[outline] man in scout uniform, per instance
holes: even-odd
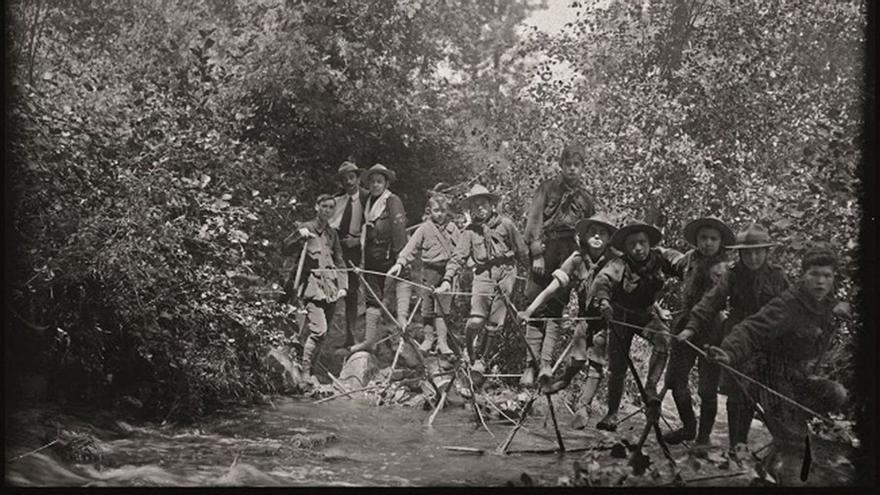
[[[421,284],[430,287],[438,287],[446,271],[446,266],[453,253],[457,241],[461,233],[456,224],[450,218],[449,198],[443,194],[436,191],[440,187],[435,187],[435,191],[430,192],[424,220],[415,231],[399,254],[395,265],[388,271],[389,275],[396,276],[406,267],[414,261],[416,256],[420,256],[422,264]],[[425,327],[425,337],[420,347],[421,352],[429,352],[435,343],[435,327],[437,348],[441,355],[449,355],[453,353],[448,344],[448,329],[444,318],[451,310],[452,295],[423,291],[421,307],[421,311]]]
[[[591,290],[598,303],[601,314],[607,320],[615,320],[653,330],[648,332],[621,325],[612,324],[608,333],[610,372],[608,387],[608,413],[597,423],[597,428],[610,431],[615,430],[633,335],[638,333],[650,341],[653,347],[649,361],[647,377],[644,384],[648,402],[645,406],[660,407],[657,385],[663,373],[668,353],[669,343],[668,328],[658,314],[654,304],[666,281],[663,275],[676,276],[673,261],[684,255],[676,250],[658,247],[662,234],[657,228],[642,222],[633,222],[618,230],[612,237],[610,245],[623,253],[623,257],[610,260],[596,277]]]
[[[594,211],[593,201],[583,185],[579,175],[584,168],[585,156],[583,148],[575,144],[567,144],[563,150],[560,159],[560,172],[558,176],[542,182],[536,192],[528,213],[524,239],[529,247],[532,263],[525,295],[529,300],[533,300],[555,279],[551,275],[576,248],[575,235],[575,225],[578,220],[593,215]],[[554,360],[554,355],[559,329],[559,322],[551,320],[538,322],[527,322],[525,338],[532,352],[527,353],[527,362],[520,383],[526,387],[534,383],[535,367],[530,362],[532,355],[539,359],[540,375],[543,380],[549,378]],[[535,316],[546,318],[560,318],[569,300],[570,287],[560,287]]]
[[[346,296],[348,280],[344,272],[336,272],[331,270],[345,267],[342,255],[342,250],[336,230],[328,226],[335,207],[335,198],[328,194],[323,194],[318,197],[315,207],[317,214],[315,219],[297,224],[296,230],[282,242],[282,254],[289,256],[301,252],[305,257],[298,282],[293,289],[298,298],[304,303],[306,314],[299,322],[300,332],[307,328],[309,333],[303,350],[302,365],[305,381],[311,381],[311,364],[325,336],[333,315],[336,301]],[[306,243],[305,249],[298,248],[302,242]]]
[[[393,265],[406,241],[406,213],[399,197],[388,189],[389,184],[396,179],[396,173],[381,164],[376,164],[362,174],[370,190],[365,207],[365,223],[362,231],[363,267],[367,270],[384,274]],[[352,353],[364,350],[373,351],[376,342],[381,338],[379,324],[382,317],[380,302],[385,299],[386,293],[394,290],[397,300],[397,318],[401,327],[406,325],[411,288],[409,284],[399,284],[393,279],[380,274],[367,274],[364,278],[379,299],[368,294],[365,321],[365,341],[350,348]],[[401,356],[406,364],[414,366],[418,363],[409,345],[404,345]]]
[[[734,326],[719,348],[712,348],[710,352],[718,361],[738,368],[741,363],[751,360],[755,352],[760,352],[767,357],[757,369],[756,380],[763,384],[821,414],[838,409],[847,400],[847,391],[839,382],[815,376],[817,365],[830,345],[833,334],[832,316],[839,310],[833,294],[837,262],[837,256],[830,246],[818,244],[809,247],[802,260],[802,274],[799,282],[771,301],[757,312]],[[764,460],[766,471],[774,477],[779,484],[798,484],[803,451],[807,443],[809,413],[783,400],[764,389],[751,385],[748,390],[764,408],[766,424],[773,438],[772,449]]]
[[[367,201],[368,191],[360,185],[360,176],[361,170],[353,162],[346,161],[338,168],[337,176],[344,191],[335,197],[336,205],[333,215],[329,222],[332,227],[337,230],[342,248],[343,259],[346,265],[350,262],[360,266],[361,260],[361,231],[364,221],[364,207]],[[348,272],[348,289],[345,301],[345,315],[346,333],[344,347],[351,347],[354,343],[354,334],[358,312],[358,296],[359,280],[357,274],[353,272]]]
[[[528,249],[511,219],[496,212],[496,204],[499,198],[478,183],[472,187],[464,202],[470,213],[472,221],[463,232],[447,265],[443,280],[437,292],[448,292],[451,287],[451,282],[470,257],[475,262],[475,273],[472,290],[470,317],[466,325],[466,345],[469,358],[473,360],[472,370],[479,375],[485,371],[484,359],[489,357],[495,340],[503,325],[507,311],[504,300],[496,291],[496,286],[508,296],[512,293],[516,277],[515,262],[518,258],[525,267],[528,260]],[[474,336],[481,332],[485,326],[486,334],[476,351],[473,345]]]
[[[599,212],[588,219],[581,219],[575,226],[578,249],[573,252],[552,275],[553,279],[549,284],[519,317],[526,322],[537,309],[561,287],[574,287],[578,296],[579,309],[578,317],[600,317],[598,307],[593,303],[590,289],[595,276],[615,255],[608,249],[610,239],[617,229],[605,214]],[[587,410],[598,389],[606,362],[606,348],[605,323],[602,319],[593,321],[580,321],[576,324],[573,336],[574,341],[570,354],[571,359],[562,376],[553,382],[542,385],[542,393],[552,394],[567,387],[589,359],[588,375],[580,399],[581,407],[576,411],[573,426],[577,429],[584,429],[589,416]]]
[[[700,399],[699,433],[688,384],[690,372],[698,357],[697,352],[681,339],[673,339],[666,376],[666,387],[671,390],[683,427],[663,435],[668,444],[677,444],[697,438],[698,445],[708,445],[717,410],[717,397],[720,369],[717,365],[701,357],[698,366],[699,375],[698,392]],[[735,238],[730,228],[716,217],[702,217],[688,223],[684,229],[684,238],[694,247],[673,263],[677,276],[682,279],[682,311],[674,324],[673,333],[680,334],[688,321],[690,310],[713,285],[712,268],[726,268],[727,258],[725,247],[734,244]],[[720,328],[713,323],[696,342],[701,348],[705,345],[717,345],[721,342]]]
[[[738,251],[738,259],[721,277],[720,281],[704,294],[700,300],[690,311],[683,331],[677,335],[679,339],[707,342],[714,339],[703,336],[713,332],[716,319],[725,309],[730,308],[721,329],[721,338],[729,335],[731,328],[747,317],[755,313],[788,288],[789,282],[782,268],[768,260],[769,248],[775,246],[765,228],[759,224],[753,223],[736,235],[736,244],[727,247]],[[731,375],[721,372],[720,392],[727,395],[728,432],[730,452],[734,452],[737,444],[747,444],[747,439],[755,408],[753,401],[736,382]],[[751,376],[754,371],[750,366],[745,372]]]

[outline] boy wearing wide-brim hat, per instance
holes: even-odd
[[[627,326],[611,324],[608,332],[609,360],[610,375],[608,383],[608,413],[597,423],[597,429],[615,430],[632,339],[637,332],[653,345],[648,367],[648,373],[644,385],[649,407],[659,408],[659,400],[657,387],[666,363],[669,346],[668,328],[654,307],[657,297],[663,288],[666,276],[677,276],[672,262],[684,255],[676,250],[658,247],[662,234],[656,227],[636,220],[621,228],[611,237],[611,245],[623,253],[622,257],[611,260],[597,275],[591,290],[606,321],[614,320],[649,329],[654,331],[635,330]]]
[[[343,260],[346,264],[350,262],[359,266],[362,257],[361,232],[364,222],[364,210],[369,192],[364,188],[360,186],[360,176],[362,171],[354,162],[344,161],[337,170],[337,178],[343,190],[335,196],[336,206],[329,223],[338,232],[342,251]],[[345,337],[344,346],[349,347],[354,344],[354,335],[358,313],[359,279],[356,273],[348,271],[348,285],[349,289],[345,298]]]
[[[519,316],[526,322],[551,297],[561,288],[574,288],[578,297],[578,317],[600,317],[597,305],[592,303],[591,285],[596,275],[615,256],[608,247],[610,239],[617,229],[612,220],[605,213],[597,213],[589,218],[580,220],[575,224],[577,248],[552,274],[553,280]],[[576,412],[573,425],[576,429],[583,429],[589,417],[587,410],[599,386],[606,360],[605,322],[600,319],[592,321],[578,321],[575,326],[569,362],[560,378],[542,383],[542,392],[546,394],[555,393],[567,387],[589,359],[590,365],[579,401],[581,405]]]
[[[837,262],[837,255],[829,245],[815,244],[809,248],[802,258],[802,273],[799,282],[768,303],[756,313],[740,321],[724,339],[720,348],[711,348],[710,355],[719,361],[745,372],[740,365],[744,362],[753,362],[752,356],[758,351],[767,357],[755,370],[749,370],[757,381],[821,414],[826,414],[842,406],[847,398],[847,390],[838,382],[817,376],[818,362],[830,345],[834,332],[833,317],[840,307],[834,297]],[[764,460],[764,467],[780,485],[799,484],[802,480],[802,460],[807,439],[810,414],[762,388],[749,385],[748,392],[763,406],[765,422],[773,438],[770,451]]]
[[[729,335],[731,328],[745,318],[757,312],[771,300],[779,295],[789,287],[789,282],[782,268],[768,260],[769,248],[775,246],[766,228],[759,224],[753,223],[737,234],[734,245],[727,247],[738,251],[738,257],[715,285],[706,292],[690,311],[683,331],[677,336],[681,339],[691,339],[702,342],[706,340],[705,334],[713,333],[717,318],[725,308],[729,308],[728,315],[721,326],[720,338]],[[720,393],[727,395],[727,404],[729,448],[733,453],[737,444],[746,444],[755,409],[754,402],[736,383],[731,375],[721,372]],[[764,359],[759,356],[751,360],[754,365]]]
[[[717,410],[717,392],[721,369],[713,363],[699,356],[694,349],[680,339],[674,339],[672,343],[665,381],[666,387],[671,390],[683,427],[664,434],[664,441],[673,445],[696,438],[698,445],[708,445]],[[690,310],[714,284],[713,278],[719,278],[727,266],[727,254],[724,248],[735,243],[734,234],[724,222],[714,216],[696,218],[684,227],[684,238],[694,247],[673,263],[677,276],[683,281],[681,313],[673,325],[673,333],[680,334],[688,320]],[[699,429],[693,409],[688,383],[691,370],[698,361],[698,392],[700,399]],[[721,342],[720,325],[716,324],[701,335],[698,345],[717,345]]]
[[[524,239],[530,250],[531,262],[525,295],[528,300],[534,300],[553,280],[552,274],[577,248],[575,240],[575,226],[579,219],[590,217],[594,212],[593,199],[581,180],[581,174],[585,166],[586,156],[585,149],[577,143],[571,142],[564,146],[559,161],[559,174],[543,181],[536,190],[528,210]],[[525,339],[530,349],[526,353],[526,364],[520,383],[524,386],[530,386],[534,381],[536,368],[541,367],[538,377],[543,383],[549,378],[555,358],[555,352],[560,326],[558,321],[568,303],[571,287],[558,288],[534,316],[549,320],[527,321]],[[539,359],[540,363],[531,363],[532,356]]]
[[[475,184],[463,202],[470,213],[472,221],[462,232],[451,258],[447,263],[443,280],[437,292],[448,292],[451,287],[451,281],[465,265],[469,257],[475,262],[475,275],[473,279],[470,316],[466,325],[466,347],[469,358],[473,360],[472,370],[479,374],[484,372],[486,367],[484,359],[491,355],[495,341],[505,321],[507,310],[504,300],[496,291],[496,286],[508,296],[512,293],[516,278],[516,260],[527,266],[528,249],[514,223],[509,217],[497,213],[496,204],[499,198],[481,185]],[[485,329],[485,335],[478,347],[474,348],[474,337]]]

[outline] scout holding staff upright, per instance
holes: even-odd
[[[690,372],[698,356],[695,350],[679,339],[673,339],[666,374],[666,387],[671,390],[683,425],[678,429],[664,434],[664,440],[670,444],[676,444],[696,438],[699,445],[708,445],[717,410],[717,392],[721,368],[703,357],[699,359],[698,370],[699,374],[698,389],[700,400],[700,418],[698,430],[688,385]],[[734,233],[721,220],[713,217],[703,217],[689,222],[684,229],[684,238],[694,247],[673,263],[677,276],[682,279],[682,311],[673,326],[673,333],[680,334],[688,321],[690,311],[714,284],[712,269],[716,268],[718,277],[727,266],[727,254],[724,248],[735,243]],[[714,320],[696,342],[699,346],[720,344],[721,339],[719,326]]]
[[[415,231],[398,256],[396,263],[388,270],[389,275],[396,276],[419,256],[422,263],[422,271],[421,284],[430,287],[439,287],[446,272],[446,266],[452,255],[461,233],[455,223],[451,221],[450,215],[449,198],[440,192],[430,190],[426,208],[426,214],[422,223]],[[435,343],[435,328],[437,349],[440,354],[449,355],[453,353],[448,344],[448,329],[444,318],[451,310],[452,295],[446,294],[436,294],[431,291],[422,290],[421,312],[425,326],[425,337],[419,349],[423,352],[429,352]]]
[[[399,197],[388,189],[388,185],[396,179],[396,174],[381,164],[376,164],[362,174],[370,190],[365,207],[365,224],[362,230],[363,268],[380,274],[366,274],[364,278],[379,300],[369,294],[366,301],[365,328],[365,340],[351,348],[352,353],[364,350],[373,351],[375,344],[381,337],[379,324],[382,317],[381,305],[388,291],[394,291],[397,301],[396,308],[397,318],[401,327],[406,326],[411,286],[382,275],[390,269],[406,241],[406,215],[402,202]],[[400,356],[407,365],[414,366],[419,362],[413,353],[417,351],[405,343]]]
[[[585,154],[583,148],[574,144],[567,144],[563,150],[559,161],[560,169],[559,176],[542,182],[536,192],[528,213],[524,239],[529,248],[532,261],[529,278],[525,293],[528,300],[534,300],[555,278],[551,275],[577,247],[575,240],[575,224],[581,219],[594,215],[593,201],[582,184],[579,175],[585,164]],[[534,382],[536,366],[530,365],[531,355],[540,360],[540,379],[548,380],[555,359],[554,354],[560,326],[558,321],[548,320],[539,322],[527,321],[525,339],[532,352],[527,352],[527,362],[520,383],[526,387]],[[537,310],[535,317],[560,318],[568,302],[571,288],[564,285],[558,287],[543,307]]]
[[[667,358],[669,346],[668,328],[658,313],[655,303],[665,281],[664,275],[676,276],[673,261],[684,255],[673,249],[657,247],[663,235],[657,228],[642,222],[633,222],[615,232],[611,240],[612,247],[623,252],[623,257],[611,260],[597,275],[592,288],[593,296],[597,301],[602,315],[606,320],[614,320],[654,330],[647,332],[622,325],[612,324],[608,333],[610,372],[608,387],[608,413],[597,423],[597,428],[610,431],[616,430],[617,414],[621,401],[632,339],[637,332],[652,343],[647,376],[644,386],[648,402],[645,406],[660,407],[657,385],[663,373]]]
[[[735,325],[756,312],[788,288],[789,282],[782,268],[769,260],[769,248],[775,246],[765,228],[759,224],[752,224],[736,235],[736,244],[727,248],[738,250],[739,258],[723,275],[718,283],[708,291],[690,311],[684,330],[678,334],[678,339],[708,342],[716,338],[705,336],[715,331],[714,324],[719,313],[729,307],[728,316],[723,322],[719,337],[726,337]],[[728,373],[721,372],[720,392],[727,396],[728,433],[730,450],[734,451],[737,444],[747,444],[747,437],[754,414],[755,406],[752,400]],[[744,372],[751,376],[755,375],[753,367],[761,358],[751,360]]]
[[[825,414],[842,406],[847,398],[847,391],[839,382],[815,376],[817,365],[830,344],[833,332],[832,319],[833,314],[847,311],[836,305],[833,294],[837,262],[836,254],[826,245],[815,245],[808,249],[802,260],[802,274],[798,284],[788,289],[754,314],[741,321],[722,342],[721,347],[711,348],[712,356],[720,362],[739,367],[741,363],[751,361],[757,351],[767,358],[758,364],[756,380],[821,414]],[[764,458],[765,468],[780,484],[797,484],[800,477],[804,447],[808,444],[808,422],[810,414],[761,388],[749,385],[749,391],[763,407],[766,424],[773,438],[771,452]]]
[[[302,269],[293,289],[298,299],[304,302],[306,313],[298,323],[301,332],[307,328],[309,333],[303,349],[302,366],[305,381],[311,381],[311,365],[326,334],[334,313],[336,301],[345,297],[348,285],[348,279],[344,272],[332,270],[345,267],[342,255],[342,250],[336,230],[329,226],[328,222],[335,208],[335,199],[330,194],[322,194],[317,199],[315,206],[317,215],[315,219],[297,224],[296,230],[282,242],[282,254],[288,256],[301,252],[305,258],[300,262]],[[299,244],[305,242],[305,249],[298,249]]]
[[[507,297],[513,292],[517,272],[515,263],[518,258],[525,266],[528,260],[528,250],[512,219],[496,212],[497,195],[491,193],[484,187],[478,184],[472,187],[464,202],[470,213],[472,221],[463,231],[452,256],[447,264],[443,280],[437,292],[449,292],[453,279],[464,266],[469,257],[475,262],[475,275],[473,279],[470,316],[466,325],[466,348],[474,372],[479,374],[485,371],[484,359],[490,357],[494,342],[504,323],[507,311],[504,300],[496,291],[497,286]],[[485,336],[476,350],[473,345],[474,337],[485,328]]]
[[[364,209],[369,193],[366,189],[360,186],[360,175],[362,171],[353,162],[345,161],[338,169],[337,176],[343,188],[343,192],[335,197],[336,207],[329,223],[338,232],[342,251],[343,260],[346,264],[350,262],[360,266],[362,254],[361,231],[364,221]],[[358,312],[358,297],[359,279],[356,273],[348,271],[348,290],[345,299],[345,329],[346,333],[344,347],[351,347],[354,343],[354,333]]]
[[[593,280],[600,270],[615,256],[608,247],[610,239],[617,229],[606,215],[599,213],[587,219],[580,220],[575,227],[578,248],[552,274],[553,280],[518,317],[526,322],[559,288],[574,287],[578,297],[578,317],[599,317],[600,313],[592,297],[590,290]],[[555,393],[567,387],[575,376],[584,366],[588,359],[590,363],[585,384],[579,401],[581,405],[575,413],[573,425],[576,429],[584,429],[589,417],[587,410],[598,389],[606,362],[606,348],[605,322],[601,319],[592,321],[578,321],[573,335],[574,342],[570,353],[571,358],[562,376],[557,380],[542,386],[542,392],[548,394]]]

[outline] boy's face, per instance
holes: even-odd
[[[579,173],[583,167],[584,163],[583,158],[577,154],[569,154],[560,163],[561,174],[565,180],[572,182],[577,180]]]
[[[831,291],[833,287],[835,276],[834,268],[831,266],[822,266],[814,265],[807,268],[802,277],[806,290],[818,301],[823,300]]]
[[[358,174],[354,172],[347,172],[343,174],[341,180],[344,188],[347,193],[352,194],[358,190]]]
[[[624,249],[626,254],[635,261],[640,262],[647,260],[650,249],[650,241],[648,235],[643,232],[637,232],[627,236],[624,241]]]
[[[437,203],[432,201],[429,207],[429,212],[431,220],[435,223],[443,223],[446,219],[446,211],[442,208]]]
[[[611,236],[609,230],[599,225],[594,224],[589,227],[585,233],[587,246],[592,249],[599,251],[604,250],[608,243]]]
[[[335,199],[327,199],[315,205],[318,218],[323,221],[329,221],[333,214],[335,209]]]
[[[489,200],[483,197],[479,197],[471,201],[470,207],[471,215],[478,220],[483,220],[487,219],[493,210],[493,206]]]
[[[712,256],[719,252],[721,245],[721,234],[717,229],[710,227],[703,227],[698,230],[696,238],[698,251],[705,256]]]
[[[757,248],[755,249],[742,249],[739,251],[741,262],[750,270],[755,271],[761,268],[766,262],[768,255],[768,248]]]
[[[379,173],[373,173],[368,180],[368,184],[370,192],[372,196],[378,196],[382,194],[385,190],[387,186],[387,180],[385,176]]]

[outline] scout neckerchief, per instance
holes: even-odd
[[[487,262],[491,261],[495,259],[495,245],[493,233],[494,227],[500,224],[500,218],[497,213],[492,213],[490,217],[481,223],[482,233],[486,247],[487,255]]]
[[[450,259],[453,253],[454,245],[451,238],[445,228],[441,229],[430,219],[424,221],[427,230],[438,239],[448,259]],[[448,225],[448,221],[442,226],[444,227]]]
[[[389,189],[385,189],[385,191],[376,198],[374,203],[373,197],[369,195],[364,209],[365,211],[365,222],[361,230],[360,242],[362,255],[361,260],[363,266],[364,260],[364,255],[366,243],[366,234],[369,227],[375,227],[374,221],[379,218],[385,209],[388,198],[390,197],[392,193]]]

